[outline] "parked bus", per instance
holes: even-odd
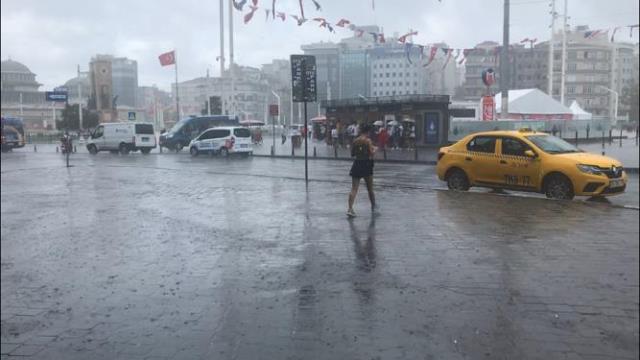
[[[22,119],[18,118],[10,117],[1,117],[1,142],[0,142],[2,151],[8,151],[14,148],[20,148],[25,146],[24,125]]]
[[[177,123],[166,133],[160,135],[159,145],[175,151],[180,151],[183,147],[188,146],[192,139],[193,139],[206,130],[213,127],[224,126],[239,126],[239,120],[237,116],[217,115],[212,116],[194,116],[181,120]]]

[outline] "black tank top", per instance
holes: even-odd
[[[351,152],[352,156],[356,158],[356,160],[368,160],[370,157],[369,150],[369,146],[366,142],[362,141],[356,141],[353,145],[352,150]]]

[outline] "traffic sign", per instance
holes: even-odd
[[[270,116],[278,116],[279,114],[279,109],[277,104],[273,104],[269,105],[269,112]]]
[[[292,86],[293,102],[314,102],[317,100],[316,81],[316,71],[317,73],[315,57],[308,55],[291,55],[290,59],[292,68]]]
[[[136,119],[136,112],[134,112],[130,111],[129,113],[128,111],[128,120],[131,121],[135,121]]]
[[[45,92],[46,101],[57,102],[67,102],[68,98],[68,93],[66,92],[62,92],[54,91],[52,92]]]

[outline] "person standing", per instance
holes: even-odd
[[[337,127],[334,127],[331,131],[331,137],[333,147],[338,145],[338,131]]]
[[[353,206],[359,187],[360,180],[364,178],[368,193],[369,198],[371,205],[372,213],[377,213],[378,209],[375,200],[375,196],[373,190],[373,173],[374,161],[373,159],[376,148],[369,137],[369,125],[363,124],[360,128],[360,134],[354,141],[351,151],[351,155],[354,159],[349,175],[352,177],[352,187],[348,199],[348,205],[347,216],[351,218],[356,216]]]

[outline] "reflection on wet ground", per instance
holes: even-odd
[[[257,159],[234,161],[152,156],[100,156],[78,160],[72,169],[54,167],[61,158],[25,156],[2,158],[1,256],[2,352],[12,354],[32,352],[37,359],[144,358],[296,359],[479,358],[529,359],[638,357],[638,212],[598,203],[549,201],[538,198],[436,191],[420,181],[426,169],[378,166],[377,200],[384,208],[380,217],[369,217],[365,191],[355,203],[359,217],[348,221],[344,215],[349,188],[346,163],[315,162],[311,169],[314,180],[306,191],[300,161]]]

